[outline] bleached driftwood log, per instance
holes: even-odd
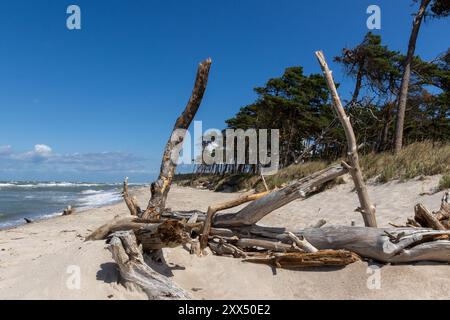
[[[147,295],[150,300],[169,300],[190,299],[190,294],[178,286],[168,278],[154,271],[150,266],[146,264],[137,244],[134,233],[130,231],[123,231],[112,234],[108,247],[112,254],[113,258],[118,265],[122,281],[127,285],[136,286],[140,287]]]
[[[304,178],[300,179],[286,187],[273,192],[259,199],[254,201],[241,210],[236,213],[231,213],[216,215],[213,225],[216,227],[227,226],[252,225],[256,223],[269,213],[297,199],[303,199],[305,198],[327,182],[331,181],[338,177],[347,173],[349,171],[340,165],[335,165]]]
[[[235,227],[229,229],[235,236],[248,238],[255,237],[268,240],[277,241],[288,244],[293,243],[287,232],[291,232],[298,237],[304,237],[311,245],[320,250],[325,250],[329,249],[336,250],[344,249],[355,253],[363,257],[370,258],[381,262],[398,263],[406,263],[422,261],[450,262],[450,231],[443,231],[427,229],[401,228],[388,228],[384,229],[340,226],[317,228],[311,228],[300,230],[289,230],[284,228],[269,227],[254,225],[252,226]],[[216,232],[216,228],[210,231],[213,236]],[[223,228],[220,234],[224,234]]]
[[[360,204],[360,208],[358,208],[362,215],[366,226],[369,227],[377,227],[375,212],[375,206],[371,203],[363,177],[359,162],[358,149],[356,139],[350,120],[343,107],[335,85],[331,71],[328,66],[323,53],[317,50],[316,55],[320,64],[332,97],[334,109],[344,129],[344,130],[348,145],[348,156],[349,164],[348,168],[354,182]]]

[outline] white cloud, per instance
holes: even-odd
[[[46,145],[42,144],[38,144],[34,146],[34,152],[37,154],[45,156],[49,156],[52,152],[52,148]]]
[[[71,173],[75,175],[79,173],[96,175],[96,173],[109,174],[123,174],[124,176],[128,173],[148,173],[148,164],[145,164],[145,159],[141,158],[129,153],[117,152],[77,153],[58,154],[54,152],[50,146],[43,144],[36,144],[32,151],[22,152],[14,152],[11,146],[0,146],[0,173],[5,172],[25,172],[66,173]]]

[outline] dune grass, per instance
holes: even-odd
[[[361,157],[361,164],[366,178],[376,178],[376,181],[382,183],[397,179],[403,181],[422,176],[430,176],[440,174],[446,175],[450,173],[450,144],[436,144],[434,145],[430,142],[418,142],[404,147],[400,154],[396,155],[389,152],[377,154],[371,153]]]
[[[396,180],[404,181],[418,177],[442,174],[443,176],[440,182],[439,189],[445,189],[450,188],[450,143],[442,143],[436,144],[426,141],[412,144],[404,147],[402,151],[396,156],[390,152],[365,154],[360,157],[361,166],[366,180],[371,179],[378,183],[385,183],[389,181]],[[200,185],[217,191],[221,191],[225,190],[232,191],[255,189],[259,191],[263,190],[264,186],[259,176],[242,175],[221,175],[217,176],[211,175],[196,176],[192,175],[183,175],[178,178],[179,184],[184,185],[196,186]],[[309,175],[323,169],[332,164],[331,162],[321,161],[311,161],[300,164],[293,165],[279,170],[275,175],[265,178],[269,188],[279,187],[289,182]],[[336,180],[327,186],[343,182],[342,178]],[[334,162],[339,164],[340,160]]]

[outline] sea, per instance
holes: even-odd
[[[111,184],[105,183],[65,182],[6,181],[0,183],[0,229],[5,229],[26,223],[24,219],[26,218],[34,221],[48,218],[62,214],[63,210],[70,205],[77,211],[83,211],[89,209],[96,208],[117,203],[122,201],[121,195],[122,187],[122,183],[115,183]],[[130,188],[138,187],[138,184],[130,185]]]

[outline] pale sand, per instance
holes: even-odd
[[[270,267],[242,262],[238,259],[209,255],[201,258],[192,256],[181,248],[164,250],[168,267],[158,266],[159,271],[172,276],[179,285],[188,290],[198,299],[374,299],[450,299],[450,267],[446,264],[423,263],[407,266],[384,266],[380,269],[381,289],[369,289],[367,283],[369,276],[367,262],[359,262],[342,269],[276,270],[275,274]],[[84,242],[83,238],[96,228],[116,216],[129,214],[124,203],[79,213],[72,216],[55,218],[0,232],[0,299],[147,299],[143,293],[126,289],[117,282],[118,274],[104,241]],[[352,183],[346,183],[302,201],[296,201],[264,218],[262,224],[305,228],[323,217],[329,224],[350,225],[352,220],[362,226],[362,219],[358,213],[353,212],[358,203],[356,195],[352,190]],[[420,193],[429,191],[438,184],[438,176],[421,181],[416,180],[403,183],[393,182],[382,185],[371,185],[368,191],[377,206],[379,226],[388,226],[389,222],[402,223],[413,214],[413,206],[420,201],[434,211],[439,207],[442,192],[429,196],[419,196]],[[239,194],[214,193],[210,191],[173,187],[168,200],[169,207],[182,210],[197,209],[207,210],[207,205],[235,198]],[[79,266],[81,271],[81,289],[68,289],[66,283],[70,276],[66,269],[72,265]],[[148,198],[148,190],[142,190],[137,193],[140,202],[143,206]]]

